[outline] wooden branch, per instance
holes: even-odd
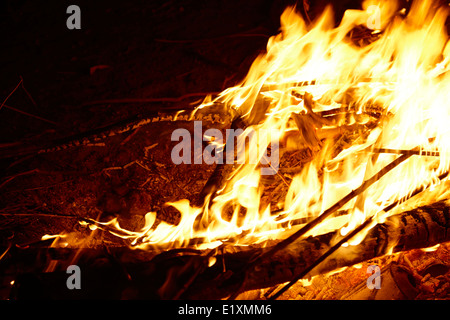
[[[34,274],[32,278],[20,277],[16,279],[15,297],[25,297],[29,294],[43,294],[40,298],[108,298],[171,299],[175,298],[190,299],[219,299],[227,297],[236,292],[273,286],[291,280],[293,276],[302,272],[340,240],[339,231],[323,235],[297,240],[251,268],[247,274],[246,281],[242,285],[242,279],[237,276],[253,257],[262,255],[275,246],[276,241],[268,247],[252,246],[236,252],[237,248],[232,246],[233,252],[227,252],[227,246],[211,251],[205,250],[180,249],[167,251],[155,256],[155,253],[123,248],[111,248],[107,255],[104,251],[90,249],[76,262],[82,270],[82,290],[68,290],[65,286],[67,275],[63,266],[74,263],[69,248],[52,248],[52,260],[60,259],[60,267],[58,272]],[[322,274],[390,253],[412,249],[429,247],[450,240],[450,206],[443,201],[431,205],[420,207],[391,217],[371,229],[360,244],[356,246],[341,247],[307,275]],[[95,263],[94,257],[103,262],[106,254],[110,263]],[[18,257],[11,248],[7,255]],[[4,266],[9,264],[6,256],[2,262]],[[42,249],[33,249],[38,251],[42,260]],[[32,260],[28,254],[26,261]],[[12,264],[17,265],[17,258]],[[22,250],[22,254],[30,251]]]
[[[279,297],[282,293],[286,291],[299,280],[303,278],[335,252],[341,248],[343,244],[349,241],[356,235],[372,224],[375,216],[371,216],[352,231],[343,237],[335,244],[329,249],[318,259],[300,273],[296,275],[290,282],[277,292],[270,297],[270,299],[275,299]],[[420,193],[424,190],[428,188],[429,186],[422,185],[414,190],[414,191],[403,199],[410,199],[410,198]],[[399,199],[383,209],[383,211],[387,213],[394,208],[403,201]],[[442,180],[448,176],[449,172],[450,171],[446,171],[439,176],[438,179]]]
[[[27,112],[21,110],[5,104],[4,103],[3,107],[11,110],[22,114],[27,116],[32,117],[39,120],[52,124],[56,126],[59,124],[55,122],[44,118]]]
[[[424,156],[434,157],[438,157],[440,156],[440,152],[436,151],[416,150],[393,149],[384,148],[374,148],[371,152],[377,153],[381,153],[402,154],[410,154]]]
[[[372,228],[361,243],[356,246],[342,247],[311,272],[309,276],[326,273],[342,267],[348,266],[383,255],[418,248],[426,248],[443,242],[450,241],[450,206],[443,201],[431,205],[417,208],[391,217],[383,224],[379,224]],[[291,280],[295,274],[299,274],[331,248],[333,244],[339,241],[338,231],[315,237],[310,237],[295,242],[249,270],[245,283],[239,289],[238,280],[233,278],[230,274],[223,273],[217,277],[217,269],[214,277],[209,277],[205,274],[189,291],[185,298],[192,299],[224,298],[236,290],[243,292],[249,290],[273,286]],[[245,266],[244,260],[256,254],[271,250],[272,249],[255,249],[234,254],[226,254],[217,260],[223,259],[229,267],[228,273],[238,271]],[[214,267],[206,269],[212,276]]]
[[[290,236],[282,241],[272,248],[264,253],[254,258],[246,269],[250,268],[279,251],[285,248],[304,235],[309,231],[317,226],[356,196],[364,192],[367,188],[380,179],[386,174],[413,155],[402,155],[396,159],[375,174],[370,178],[364,181],[357,189],[353,190],[340,200],[326,210],[319,216],[314,219]],[[242,271],[246,273],[246,270]]]
[[[197,198],[194,204],[198,206],[202,206],[207,196],[211,194],[211,199],[213,199],[215,195],[217,190],[220,190],[223,186],[226,180],[230,175],[234,168],[234,164],[227,164],[224,160],[224,163],[218,164],[211,175],[208,179]],[[246,124],[244,122],[241,117],[237,117],[231,124],[231,129],[240,129],[244,130],[246,128]],[[229,150],[231,144],[227,141],[223,153],[223,158],[226,158],[227,153],[229,152],[233,154],[233,160],[235,150]],[[234,142],[230,143],[234,145]]]

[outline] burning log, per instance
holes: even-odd
[[[326,273],[342,267],[349,266],[373,258],[392,253],[418,248],[424,248],[450,240],[450,207],[444,202],[438,202],[432,205],[421,207],[401,214],[392,216],[384,223],[378,225],[370,230],[360,245],[343,247],[312,271],[308,276]],[[273,255],[269,260],[263,260],[259,265],[255,265],[247,274],[246,282],[239,288],[240,292],[274,285],[291,280],[293,276],[301,272],[319,258],[332,246],[332,242],[339,237],[337,231],[320,236],[311,237],[295,242],[289,246]],[[200,280],[196,287],[192,288],[186,296],[190,298],[225,297],[224,292],[215,293],[215,287],[210,284],[202,290]],[[250,257],[256,253],[252,251],[223,257],[224,261],[228,261],[235,271],[240,269],[231,263],[231,259],[235,261],[243,258],[236,259],[240,254]],[[217,281],[217,287],[227,288],[231,291],[233,286],[222,277]],[[257,249],[263,252],[271,249]]]
[[[88,297],[95,296],[120,298],[207,299],[225,298],[237,292],[273,286],[290,280],[310,266],[342,238],[337,231],[314,237],[310,237],[296,241],[250,269],[244,283],[242,277],[236,277],[252,258],[272,249],[274,244],[265,248],[253,246],[239,252],[229,252],[226,245],[219,249],[201,251],[187,249],[166,251],[149,260],[151,253],[137,250],[110,249],[109,259],[114,263],[92,266],[85,260],[85,264],[79,263],[81,270],[86,270],[86,278],[82,283],[83,290],[78,292],[64,288],[67,277],[66,272],[57,272],[19,277],[15,283],[14,297],[19,298],[28,296],[32,292],[48,298],[61,298],[66,299],[83,297],[83,293]],[[309,273],[308,277],[328,272],[388,254],[418,248],[425,248],[450,240],[450,207],[444,200],[436,203],[391,216],[384,222],[371,229],[360,244],[356,246],[343,246]],[[88,256],[102,256],[102,251],[88,250]],[[56,252],[65,251],[60,257],[67,257],[67,249],[52,249]],[[115,279],[115,285],[111,285],[111,279]]]

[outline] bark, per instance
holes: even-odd
[[[205,251],[185,249],[167,251],[156,256],[151,252],[123,249],[111,249],[107,252],[100,250],[89,250],[78,262],[82,271],[82,290],[69,290],[64,286],[69,275],[61,268],[57,272],[23,275],[17,278],[12,297],[21,298],[37,295],[41,297],[70,299],[75,298],[108,298],[171,299],[177,298],[190,299],[218,299],[227,297],[232,294],[253,289],[268,287],[289,281],[323,255],[338,239],[337,232],[298,240],[248,270],[244,281],[241,271],[251,258],[270,250],[272,246],[264,248],[254,246],[238,252]],[[450,240],[450,206],[443,201],[392,216],[383,223],[377,225],[369,231],[363,241],[357,246],[342,247],[307,275],[312,275],[325,273],[390,253],[433,246]],[[68,249],[53,249],[52,258],[68,261]],[[216,264],[208,266],[213,257]],[[42,248],[39,255],[42,261]]]

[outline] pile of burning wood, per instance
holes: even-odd
[[[51,161],[52,157],[96,157],[92,153],[79,151],[100,147],[97,157],[110,160],[111,166],[95,171],[97,181],[82,175],[70,182],[78,197],[87,184],[100,189],[103,181],[136,179],[136,191],[148,188],[180,188],[175,177],[178,166],[207,172],[195,192],[153,209],[135,193],[132,204],[134,214],[129,219],[106,217],[86,205],[63,206],[56,212],[47,206],[31,207],[10,205],[2,209],[3,218],[16,219],[27,211],[41,218],[70,219],[72,228],[44,236],[41,243],[9,244],[0,256],[11,264],[38,257],[46,272],[21,275],[13,279],[12,297],[19,298],[32,296],[36,290],[51,298],[102,297],[108,298],[217,299],[227,298],[386,299],[449,298],[449,274],[450,208],[448,189],[449,160],[450,78],[448,74],[450,53],[445,25],[449,9],[426,1],[414,1],[410,8],[401,8],[389,1],[382,1],[376,5],[366,0],[363,10],[347,10],[339,26],[334,27],[330,7],[313,24],[308,24],[290,7],[281,15],[281,32],[269,39],[266,52],[256,59],[244,81],[214,97],[208,97],[194,110],[134,119],[74,139],[58,140],[43,146],[21,146],[4,154],[9,158],[35,153],[42,159]],[[1,188],[20,188],[32,174],[48,172],[45,167],[37,168],[12,174],[1,183]],[[82,285],[87,291],[66,290],[67,268],[76,264],[83,272]],[[132,139],[136,140],[135,151],[120,156],[120,162],[111,158]],[[124,198],[131,187],[115,187],[116,198]],[[49,195],[59,200],[68,196],[62,188]],[[122,204],[107,199],[103,208],[107,211]],[[170,139],[155,133],[169,127]],[[48,180],[60,185],[64,179],[59,176]],[[349,279],[340,292],[335,290],[344,279]],[[23,199],[32,190],[23,190]]]

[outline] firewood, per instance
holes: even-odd
[[[228,164],[225,162],[217,165],[210,177],[209,177],[202,190],[198,196],[196,200],[195,204],[199,206],[203,205],[205,200],[208,195],[212,195],[211,198],[212,199],[216,193],[217,190],[220,190],[226,180],[232,172],[234,168],[234,164]],[[246,125],[241,117],[237,117],[231,124],[231,129],[245,129]],[[226,154],[230,152],[234,154],[235,150],[230,150],[230,144],[226,143],[224,150],[224,157],[226,157]]]
[[[417,150],[402,150],[398,149],[378,148],[374,148],[372,151],[375,153],[383,153],[402,154],[414,154],[414,155],[439,157],[441,152],[437,151]]]
[[[280,296],[299,280],[305,277],[309,273],[316,267],[335,252],[343,245],[367,227],[372,224],[374,217],[373,215],[367,219],[360,225],[341,239],[329,249],[318,259],[312,263],[309,267],[304,270],[299,274],[295,275],[291,281],[281,289],[272,296],[271,299],[275,299]],[[404,198],[396,201],[391,204],[383,209],[384,212],[388,212],[394,208],[400,203],[407,200],[420,193],[430,186],[423,185],[415,189],[412,193],[411,193]],[[449,174],[449,171],[446,171],[439,176],[438,179],[441,180],[445,179]]]
[[[15,282],[15,297],[25,297],[31,292],[39,294],[45,291],[45,297],[68,299],[92,296],[100,298],[149,298],[218,299],[227,297],[234,293],[273,286],[291,280],[295,274],[299,274],[331,248],[339,240],[339,231],[318,236],[299,239],[253,267],[248,272],[245,282],[236,277],[254,256],[263,254],[275,247],[276,241],[265,248],[255,245],[236,252],[227,252],[225,245],[222,249],[206,250],[179,249],[167,251],[155,256],[155,253],[123,248],[111,248],[106,257],[114,256],[114,263],[92,264],[93,256],[100,260],[105,259],[105,251],[88,249],[77,263],[86,275],[86,281],[82,280],[83,291],[63,289],[68,275],[60,270],[50,273],[19,277]],[[383,223],[372,228],[359,245],[342,247],[315,268],[307,276],[325,273],[387,254],[418,248],[425,248],[450,240],[450,206],[444,201],[391,216]],[[69,248],[52,248],[52,259],[60,259],[62,265],[72,263]],[[30,260],[30,251],[37,250],[36,256],[42,257],[43,249],[22,250],[25,262]],[[14,254],[14,266],[21,255]],[[111,285],[111,279],[120,279],[116,285]],[[8,260],[5,256],[3,266],[7,265]]]
[[[311,272],[308,276],[326,273],[337,269],[388,254],[412,249],[429,247],[443,242],[450,241],[450,207],[444,200],[428,206],[421,207],[389,217],[385,222],[372,228],[361,243],[356,246],[342,247]],[[338,237],[338,231],[314,237],[309,237],[295,242],[249,270],[245,283],[239,288],[239,292],[273,286],[291,280],[294,274],[298,274],[323,255],[334,243]],[[236,290],[237,286],[223,279],[218,280],[204,276],[189,291],[185,298],[222,298],[227,296],[226,291]],[[216,259],[223,259],[236,271],[245,266],[245,262],[236,267],[236,260],[242,260],[242,256],[251,256],[255,254],[254,249],[249,252],[243,252],[224,256]],[[271,247],[263,249],[255,249],[260,252],[271,250]],[[206,271],[211,272],[214,266]]]
[[[251,264],[256,264],[271,255],[275,254],[276,252],[285,248],[304,235],[309,231],[321,223],[327,218],[336,212],[340,208],[352,199],[360,194],[366,190],[367,188],[380,179],[386,174],[400,164],[413,155],[402,155],[393,161],[371,177],[363,182],[357,189],[353,190],[340,200],[326,210],[319,216],[314,219],[304,226],[299,230],[290,236],[279,243],[268,251],[253,260]]]

